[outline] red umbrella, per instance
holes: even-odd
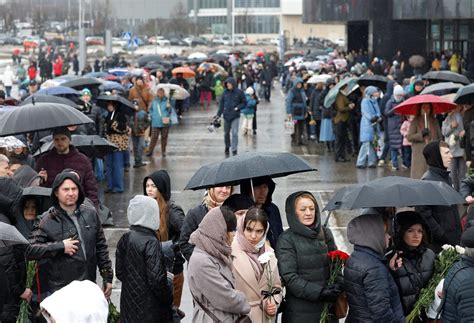
[[[110,81],[116,81],[120,79],[115,75],[111,74],[107,75],[105,78],[105,80]]]
[[[424,95],[418,95],[410,98],[400,104],[395,108],[395,112],[406,115],[416,115],[418,111],[422,104],[427,103],[431,104],[432,108],[433,114],[442,114],[450,111],[456,109],[456,104],[452,103],[441,97],[429,94]]]
[[[262,57],[266,54],[262,51],[257,51],[256,54],[256,56],[261,57]]]

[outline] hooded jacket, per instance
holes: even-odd
[[[146,183],[148,179],[151,179],[156,186],[163,197],[168,204],[167,217],[168,239],[172,241],[172,246],[174,254],[174,258],[173,273],[176,274],[183,272],[183,265],[185,261],[179,247],[179,241],[185,216],[183,209],[178,205],[171,201],[171,184],[169,175],[166,170],[159,170],[145,177],[143,183],[144,195],[146,195]],[[159,221],[159,213],[156,216]]]
[[[156,235],[156,231],[159,227],[159,206],[153,198],[145,196],[137,195],[130,202],[127,212],[127,217],[131,226],[130,231],[124,234],[118,242],[116,253],[116,277],[122,281],[122,289],[120,301],[121,307],[121,322],[170,322],[172,314],[171,309],[173,297],[171,284],[168,283],[165,263],[161,245]]]
[[[65,286],[74,280],[83,280],[87,279],[95,282],[97,267],[98,267],[105,281],[111,283],[113,276],[112,266],[109,256],[105,236],[96,211],[92,206],[83,203],[85,198],[82,188],[76,176],[72,173],[67,172],[58,174],[53,184],[51,198],[53,205],[50,209],[42,214],[39,221],[35,226],[31,234],[30,244],[26,251],[26,256],[30,260],[49,258],[51,267],[49,279],[51,289],[53,292]],[[77,186],[79,190],[76,208],[73,215],[68,215],[60,206],[56,193],[58,189],[66,179],[73,181]],[[75,236],[79,237],[78,251],[73,256],[65,255],[63,240]],[[80,231],[76,226],[71,216],[76,216]]]
[[[226,81],[226,83],[230,83],[234,86],[231,91],[226,88],[219,103],[219,109],[217,114],[220,117],[222,114],[227,122],[231,122],[235,119],[240,117],[240,112],[247,104],[244,92],[238,88],[235,79],[230,76]]]
[[[254,178],[252,181],[254,187],[262,184],[267,183],[269,189],[266,200],[262,207],[262,208],[266,213],[268,217],[269,225],[269,231],[267,235],[267,239],[268,239],[272,248],[276,248],[278,238],[283,231],[283,227],[280,213],[278,208],[272,201],[272,196],[275,190],[276,186],[275,182],[269,177],[265,177]],[[246,195],[253,199],[251,183],[250,179],[241,182],[241,186],[240,187],[241,193]]]
[[[451,206],[418,206],[415,209],[423,219],[432,235],[432,242],[428,247],[438,254],[442,249],[442,245],[447,244],[455,245],[459,244],[462,231],[460,221],[457,205]],[[439,141],[435,141],[426,145],[423,151],[423,154],[428,165],[428,169],[421,178],[423,180],[440,181],[452,186],[451,179],[449,175],[449,171],[444,167],[439,146]]]
[[[83,187],[85,194],[94,204],[97,207],[99,203],[97,189],[97,184],[91,162],[88,157],[81,153],[71,144],[69,148],[69,153],[65,154],[58,154],[55,148],[40,157],[36,165],[36,171],[41,171],[41,169],[45,169],[48,174],[48,180],[41,186],[52,187],[54,181],[57,175],[67,168],[75,169],[79,174],[81,178],[81,184]]]
[[[288,93],[286,100],[286,110],[287,114],[292,114],[292,119],[297,120],[304,120],[307,110],[306,104],[307,98],[303,86],[299,89],[297,88],[297,84],[303,84],[303,80],[298,77],[293,81],[293,85],[292,89]]]
[[[318,322],[325,303],[320,298],[321,291],[327,284],[329,277],[329,262],[327,252],[337,249],[331,230],[321,225],[321,217],[318,209],[316,213],[315,225],[311,228],[304,225],[297,219],[295,212],[295,200],[303,194],[312,194],[308,192],[297,192],[290,195],[287,199],[285,208],[289,229],[282,233],[278,240],[276,251],[279,271],[286,287],[286,306],[283,316],[283,322]]]
[[[379,109],[378,102],[376,98],[372,98],[372,96],[377,90],[374,86],[368,86],[365,92],[365,96],[361,103],[361,112],[362,114],[360,124],[360,142],[371,142],[374,137],[375,130],[378,126],[378,124],[373,125],[373,118],[380,118],[381,114]]]
[[[347,235],[350,243],[354,244],[354,251],[346,262],[344,270],[344,288],[348,298],[349,312],[345,322],[405,322],[403,311],[399,296],[397,287],[385,263],[383,257],[385,250],[385,239],[383,217],[376,215],[366,214],[357,217],[349,222],[347,230]]]

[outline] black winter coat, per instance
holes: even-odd
[[[386,323],[405,322],[402,305],[401,306],[397,287],[382,257],[370,248],[355,245],[352,255],[346,262],[344,270],[344,289],[346,292],[350,306],[348,315],[346,319],[346,323],[358,323],[362,322],[369,323]]]
[[[407,315],[412,311],[413,307],[416,302],[421,291],[427,285],[433,274],[434,268],[434,264],[436,255],[432,250],[421,247],[416,250],[407,251],[403,250],[403,266],[396,271],[392,271],[392,275],[398,288],[403,308],[404,314]]]
[[[393,100],[389,100],[386,105],[384,112],[384,115],[387,120],[387,130],[389,139],[390,149],[401,149],[403,138],[400,132],[402,122],[402,118],[400,114],[395,113],[395,107],[399,104]]]
[[[122,283],[122,289],[120,301],[121,311],[121,322],[141,323],[172,322],[172,306],[173,298],[172,287],[167,278],[166,269],[160,243],[156,236],[156,232],[150,229],[139,226],[132,226],[129,231],[123,235],[118,243],[116,253],[116,273],[117,277]]]
[[[167,224],[168,230],[168,238],[172,241],[174,254],[175,255],[173,269],[173,274],[178,274],[183,272],[183,265],[185,261],[183,256],[180,251],[179,245],[179,241],[184,220],[185,216],[182,208],[174,203],[175,202],[170,202],[168,214]]]
[[[230,91],[226,88],[220,100],[219,107],[217,114],[219,116],[223,115],[225,121],[231,122],[235,119],[240,117],[241,109],[245,108],[247,103],[245,95],[243,91],[237,88],[237,82],[232,78],[228,78],[225,83],[229,83],[233,84],[233,89]]]
[[[421,206],[414,208],[421,216],[428,227],[432,235],[432,243],[428,247],[436,253],[439,253],[442,249],[442,245],[446,244],[455,245],[459,245],[461,234],[461,225],[457,205],[451,206]],[[422,177],[422,180],[427,180],[443,182],[451,186],[452,184],[449,176],[449,172],[440,168],[429,166],[428,169]]]
[[[310,97],[309,100],[309,111],[312,113],[314,120],[320,120],[322,119],[321,98],[324,92],[324,90],[320,90],[315,88],[312,92]]]
[[[189,239],[191,234],[197,229],[204,217],[209,211],[206,205],[200,203],[200,205],[189,210],[187,214],[184,219],[179,240],[179,245],[181,253],[185,257],[188,263],[194,249],[194,245],[189,243]]]
[[[451,323],[474,322],[474,280],[472,279],[474,275],[474,259],[463,255],[460,260],[452,266],[445,278],[443,289],[446,300],[442,311],[441,320],[444,323]]]

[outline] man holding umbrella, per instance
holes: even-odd
[[[71,132],[65,127],[53,129],[53,136],[54,148],[40,157],[36,165],[36,170],[43,179],[43,182],[42,186],[51,187],[56,176],[66,168],[75,169],[80,175],[84,189],[85,196],[91,200],[97,208],[99,203],[97,191],[97,185],[91,163],[88,157],[78,151],[74,146],[70,144],[71,140]]]

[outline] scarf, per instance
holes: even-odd
[[[230,257],[232,249],[227,240],[227,228],[221,209],[217,207],[211,210],[207,213],[196,231],[191,234],[189,242],[193,244],[213,257],[221,260],[230,267],[231,265]]]
[[[245,229],[244,225],[245,219],[245,215],[238,220],[237,226],[237,230],[236,235],[237,241],[241,250],[246,253],[249,258],[249,261],[254,271],[257,281],[260,281],[264,271],[264,267],[258,260],[259,256],[265,252],[265,248],[266,236],[268,232],[269,224],[265,233],[261,240],[255,246],[250,243],[245,237],[244,233]]]
[[[210,188],[205,195],[203,200],[203,204],[207,206],[208,210],[210,210],[214,208],[222,206],[223,202],[219,202],[215,201],[217,200],[214,193],[214,189],[212,188]],[[233,189],[232,187],[230,195],[231,194],[233,193]]]

